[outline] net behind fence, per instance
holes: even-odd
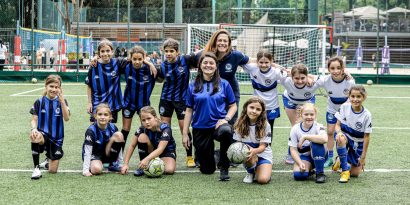
[[[188,52],[193,52],[200,49],[203,49],[213,33],[220,28],[224,28],[230,32],[232,37],[232,46],[237,50],[241,51],[252,58],[256,58],[257,52],[261,49],[267,49],[275,55],[275,62],[284,67],[291,68],[294,64],[303,63],[308,67],[311,74],[319,74],[319,71],[322,66],[325,54],[325,49],[322,49],[322,42],[326,42],[323,36],[323,31],[324,27],[300,26],[278,25],[217,25],[212,24],[192,25],[188,25]],[[249,82],[249,76],[239,73],[237,77],[240,82]]]

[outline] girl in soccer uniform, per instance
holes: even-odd
[[[249,62],[249,57],[243,53],[239,51],[233,50],[232,45],[232,39],[231,35],[226,29],[220,29],[213,33],[213,34],[205,47],[203,52],[213,52],[217,57],[218,68],[219,74],[221,78],[226,80],[231,86],[235,96],[235,101],[238,107],[239,105],[240,97],[240,93],[239,84],[237,80],[235,75],[239,66],[243,66]],[[233,125],[235,123],[238,116],[237,111],[229,123]],[[198,52],[196,56],[196,60],[201,56],[202,52]]]
[[[161,64],[161,68],[158,74],[159,79],[164,81],[162,89],[160,102],[159,105],[159,113],[162,121],[170,125],[173,113],[176,113],[181,134],[183,129],[183,121],[186,107],[185,103],[189,81],[191,67],[197,67],[194,64],[193,55],[179,55],[179,42],[173,39],[167,39],[163,44],[163,50],[165,54],[165,61]],[[187,167],[195,167],[195,163],[192,154],[192,147],[186,150],[187,157],[186,158],[186,163]],[[192,140],[191,134],[189,133],[190,140]]]
[[[145,106],[149,106],[151,94],[154,87],[156,78],[151,73],[151,69],[155,69],[154,65],[150,61],[145,60],[146,54],[142,47],[138,46],[134,46],[130,52],[131,62],[127,63],[126,67],[124,71],[124,76],[126,80],[126,85],[124,93],[122,114],[123,120],[123,125],[121,131],[124,137],[125,143],[131,128],[132,119],[136,111],[139,116],[140,109]]]
[[[85,140],[83,144],[82,150],[83,168],[82,174],[85,176],[89,176],[101,174],[103,170],[103,163],[109,163],[112,165],[116,161],[125,142],[122,133],[118,131],[118,129],[115,124],[110,122],[112,119],[112,115],[110,107],[106,103],[102,103],[95,107],[94,118],[95,122],[89,126],[85,133]]]
[[[291,70],[291,76],[279,82],[284,86],[285,90],[283,94],[283,101],[286,113],[291,124],[293,127],[297,123],[300,110],[300,106],[308,102],[315,104],[315,91],[319,88],[316,86],[310,86],[310,76],[308,76],[308,71],[306,66],[302,64],[298,64],[293,66]],[[285,161],[288,164],[293,164],[294,162],[292,158],[288,148],[288,155]]]
[[[90,121],[94,123],[93,114],[95,111],[96,106],[102,103],[108,103],[109,106],[113,115],[112,120],[113,124],[117,122],[118,111],[122,108],[122,96],[120,82],[120,75],[123,71],[127,62],[123,59],[112,58],[113,54],[113,46],[111,42],[107,40],[102,40],[98,46],[98,54],[100,58],[96,63],[92,62],[85,82],[87,85],[87,97],[88,95],[87,111],[90,115]],[[96,66],[92,65],[96,64]]]
[[[257,64],[247,64],[243,66],[245,72],[249,73],[254,91],[254,95],[260,97],[265,102],[266,106],[266,112],[268,121],[271,129],[271,133],[273,132],[273,128],[275,119],[280,117],[280,111],[279,107],[278,98],[277,86],[279,81],[286,79],[287,73],[277,68],[272,67],[273,55],[266,50],[262,50],[257,53]]]
[[[183,142],[185,149],[191,145],[188,136],[190,123],[192,119],[193,137],[193,144],[195,148],[196,157],[199,161],[201,173],[208,174],[214,174],[216,167],[214,156],[214,139],[220,141],[220,159],[219,164],[221,168],[220,175],[220,181],[226,181],[230,179],[228,170],[229,168],[229,160],[226,153],[232,141],[232,128],[229,122],[237,109],[235,101],[235,97],[231,87],[227,81],[220,78],[217,66],[217,59],[214,53],[208,52],[204,52],[199,61],[199,69],[195,81],[190,83],[188,91],[186,104],[187,108],[185,112],[183,136]]]
[[[290,148],[291,155],[295,161],[293,171],[294,179],[299,181],[308,179],[310,171],[315,167],[316,177],[316,183],[323,183],[327,180],[324,174],[324,166],[327,156],[327,152],[325,144],[327,143],[327,138],[324,126],[316,122],[317,113],[317,109],[312,103],[306,103],[301,108],[301,116],[302,122],[295,124],[291,130],[288,144]]]
[[[343,65],[343,60],[338,57],[334,57],[328,60],[328,71],[331,74],[320,78],[316,81],[314,86],[323,87],[326,91],[328,96],[327,105],[326,119],[327,123],[327,131],[328,139],[327,148],[329,152],[329,157],[325,164],[325,167],[330,167],[333,163],[333,157],[334,137],[335,125],[337,121],[334,115],[339,110],[340,106],[348,100],[348,93],[351,86],[355,84],[355,82],[351,75],[346,72]]]
[[[154,107],[146,106],[140,109],[140,117],[142,125],[135,134],[135,136],[132,140],[126,153],[124,161],[124,164],[121,169],[121,174],[127,174],[129,167],[129,162],[134,151],[138,144],[138,148],[140,159],[137,170],[134,173],[135,176],[141,176],[144,172],[141,170],[147,169],[150,161],[151,160],[159,156],[164,162],[165,166],[164,174],[174,174],[176,167],[176,144],[174,139],[172,135],[172,131],[170,126],[166,123],[161,122],[156,113]]]
[[[348,182],[351,176],[358,177],[364,168],[366,160],[366,157],[370,139],[370,134],[372,131],[372,119],[371,114],[367,109],[363,107],[363,103],[367,97],[367,93],[365,89],[362,85],[354,85],[350,88],[349,95],[349,102],[344,103],[340,108],[339,112],[335,114],[337,121],[335,128],[335,137],[337,152],[339,157],[334,164],[332,169],[337,172],[341,166],[342,171],[340,177],[339,182],[344,183]]]
[[[244,164],[247,171],[247,174],[243,180],[246,183],[252,183],[256,174],[256,181],[260,184],[265,184],[270,181],[272,170],[272,151],[270,146],[271,138],[270,126],[266,117],[265,103],[260,97],[252,97],[244,103],[242,112],[237,122],[235,123],[234,128],[235,132],[233,138],[235,140],[245,143],[250,149],[248,158]]]
[[[31,179],[38,179],[42,177],[39,167],[39,154],[46,151],[46,155],[49,161],[48,169],[50,173],[56,173],[59,165],[59,160],[63,157],[64,153],[62,148],[64,137],[64,122],[69,120],[70,113],[67,101],[64,98],[61,86],[62,82],[60,76],[56,75],[49,75],[45,81],[45,90],[42,97],[36,100],[29,113],[32,114],[30,139],[31,141],[31,147],[34,166],[34,170]]]

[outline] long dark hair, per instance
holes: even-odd
[[[243,108],[241,114],[239,118],[236,122],[234,126],[234,130],[243,138],[249,136],[250,132],[249,126],[251,125],[249,117],[247,114],[247,108],[249,104],[254,103],[258,103],[260,104],[262,108],[262,112],[261,113],[257,119],[255,125],[255,135],[256,139],[261,139],[265,136],[267,124],[266,107],[264,101],[259,97],[256,96],[252,97],[244,103]]]
[[[201,68],[201,64],[204,59],[204,58],[208,57],[213,59],[215,61],[216,65],[216,69],[211,81],[213,85],[213,89],[211,95],[212,95],[218,92],[219,90],[220,74],[219,74],[217,57],[216,57],[214,53],[210,52],[203,52],[199,60],[198,67],[199,68],[198,71],[197,75],[195,79],[194,86],[194,93],[197,93],[202,91],[203,89],[204,80],[203,73]]]

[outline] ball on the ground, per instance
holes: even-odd
[[[232,144],[231,144],[227,152],[228,159],[233,163],[238,164],[242,163],[245,161],[249,154],[250,149],[249,148],[247,145],[241,142],[236,142]]]
[[[371,80],[367,80],[367,85],[372,85],[373,83],[373,81]]]
[[[32,78],[31,81],[33,84],[37,83],[39,81],[35,78]]]
[[[163,161],[158,157],[156,158],[155,158],[150,161],[146,170],[144,170],[144,173],[149,177],[159,177],[163,174],[165,169],[165,165]]]

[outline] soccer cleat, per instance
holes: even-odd
[[[187,156],[186,159],[186,165],[188,168],[192,168],[196,167],[195,161],[194,160],[192,156]]]
[[[290,156],[292,155],[287,155],[285,161],[286,164],[293,165],[295,163],[292,157]]]
[[[247,173],[243,180],[244,183],[253,183],[254,179],[254,174],[252,173]]]
[[[134,176],[139,177],[139,176],[143,176],[144,175],[144,171],[141,169],[136,169],[134,172]]]
[[[333,158],[328,158],[326,162],[325,161],[324,166],[325,168],[330,167],[332,166],[334,162],[333,163]]]
[[[39,165],[40,170],[41,169],[48,170],[49,166],[49,162],[48,158],[44,158],[46,159],[41,163]]]
[[[340,175],[340,177],[339,182],[342,183],[347,183],[349,181],[350,177],[350,171],[346,170],[348,171],[343,171]]]
[[[40,179],[42,176],[40,169],[37,167],[36,167],[33,172],[31,178],[31,179],[36,180]]]
[[[114,161],[116,162],[113,162],[109,165],[108,170],[112,172],[119,172],[121,171],[121,167],[119,161]]]
[[[225,168],[221,168],[220,173],[220,181],[228,181],[230,180],[229,171],[229,170]]]
[[[340,160],[337,156],[334,163],[332,166],[332,171],[334,172],[338,172],[340,168]]]
[[[326,175],[324,173],[320,173],[316,175],[316,181],[314,182],[319,183],[325,183],[326,179]]]

